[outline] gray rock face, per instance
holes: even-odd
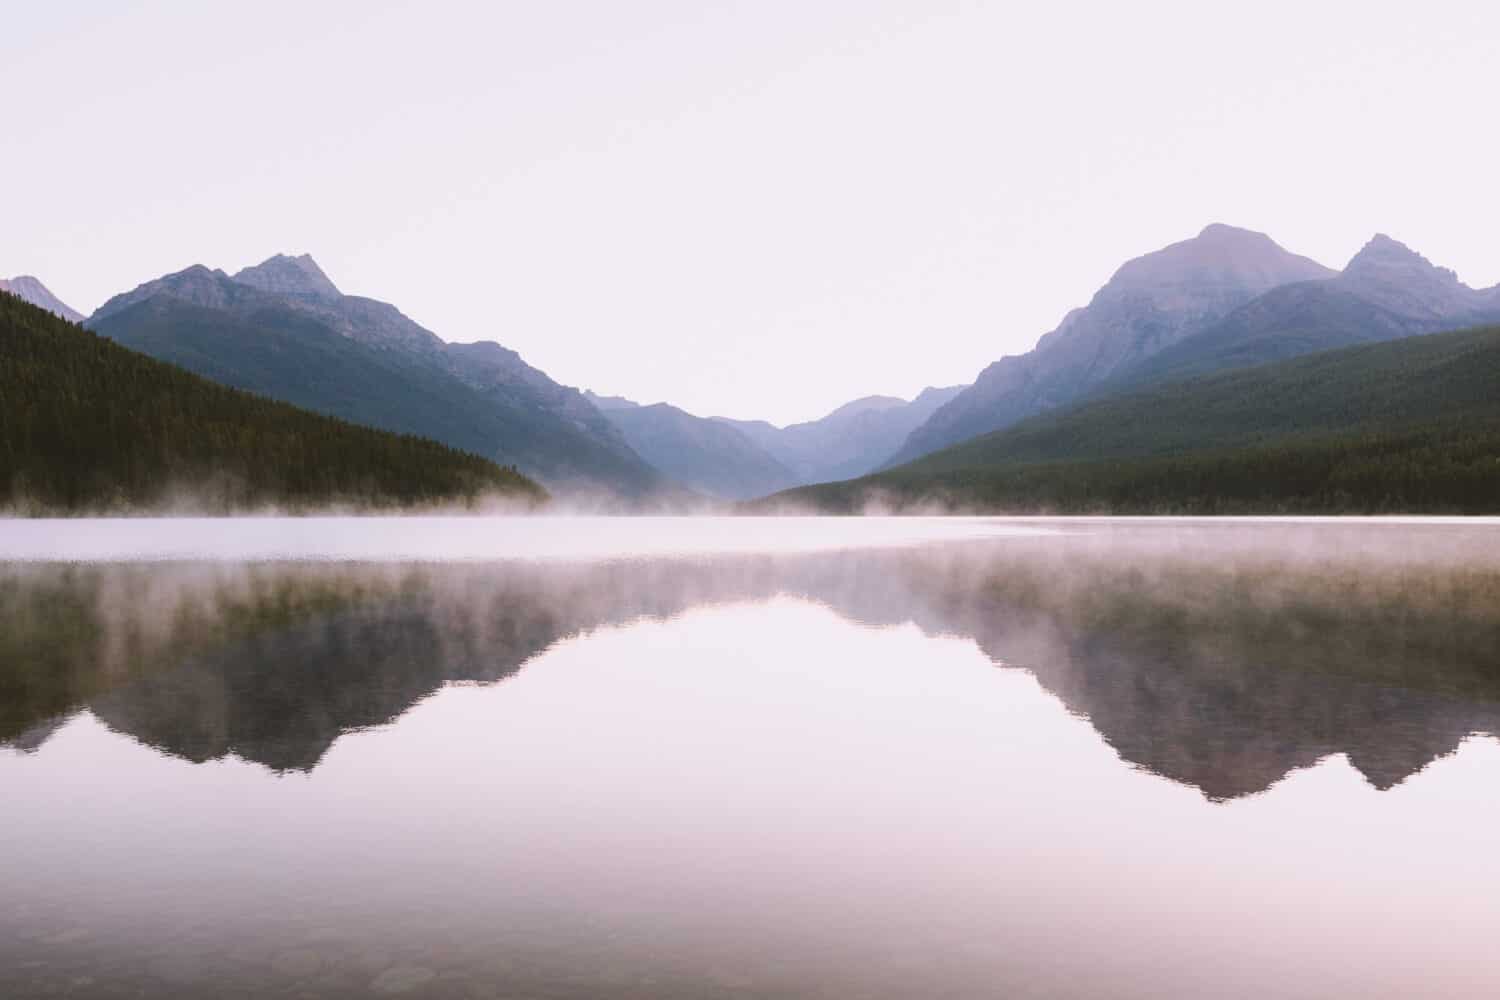
[[[28,275],[22,275],[9,279],[0,279],[0,291],[8,292],[34,305],[47,310],[60,317],[74,323],[81,323],[85,317],[61,301],[36,277]]]
[[[183,270],[144,283],[129,291],[113,296],[97,309],[89,319],[90,326],[139,304],[159,297],[214,310],[227,310],[261,301],[261,293],[251,287],[232,281],[224,271],[194,264]]]
[[[367,298],[341,295],[310,256],[295,258],[279,255],[230,277],[224,271],[197,265],[146,283],[110,299],[89,318],[95,323],[153,297],[165,296],[190,304],[217,310],[247,308],[268,302],[303,313],[345,337],[366,344],[437,354],[446,346],[442,340],[401,313],[394,305]]]
[[[937,410],[928,421],[912,433],[890,464],[897,464],[1075,400],[1092,387],[1203,330],[1266,291],[1288,283],[1329,278],[1335,273],[1308,258],[1289,253],[1264,234],[1214,223],[1193,238],[1125,263],[1085,307],[1074,310],[1028,354],[1003,358],[982,372],[974,385]]]
[[[343,295],[309,255],[296,256],[276,255],[256,266],[244,269],[232,276],[235,282],[275,295],[350,339],[375,346],[430,353],[440,352],[445,345],[441,339],[412,320],[391,304],[363,297]]]
[[[316,299],[337,300],[344,296],[308,254],[295,257],[278,254],[258,265],[245,268],[233,275],[235,281],[275,294],[308,297]]]

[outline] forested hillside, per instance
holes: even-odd
[[[1500,326],[1337,350],[1273,364],[1158,385],[1049,413],[864,479],[789,491],[763,504],[806,505],[830,511],[853,511],[874,503],[901,508],[933,503],[970,510],[1143,513],[1430,512],[1500,513]]]
[[[386,302],[341,294],[311,258],[279,256],[232,276],[197,265],[146,283],[105,303],[86,321],[89,328],[125,346],[224,384],[359,424],[429,438],[517,469],[572,499],[609,496],[624,504],[664,501],[682,492],[632,450],[621,435],[576,389],[561,385],[496,343],[448,344]]]
[[[531,504],[544,500],[546,492],[526,477],[478,457],[422,438],[374,430],[225,387],[113,343],[8,294],[0,293],[0,507],[29,512],[85,512],[138,509],[183,502],[204,510],[223,511],[271,505],[303,509],[333,503],[385,507],[504,497]]]

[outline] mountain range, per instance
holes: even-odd
[[[614,426],[575,389],[560,385],[498,343],[448,344],[386,302],[341,293],[311,257],[279,255],[231,275],[199,265],[145,283],[104,303],[86,322],[88,327],[126,346],[232,386],[373,427],[424,436],[516,468],[568,496],[594,495],[638,501],[680,495],[683,491],[637,455]]]
[[[1124,263],[1086,306],[1074,310],[1029,353],[1000,359],[914,431],[886,467],[894,467],[1040,413],[1130,384],[1283,359],[1311,352],[1474,325],[1500,317],[1500,287],[1474,291],[1454,275],[1382,233],[1370,240],[1340,273],[1283,249],[1265,234],[1214,223],[1194,237]]]
[[[623,430],[642,456],[714,495],[737,499],[781,480],[804,486],[854,480],[878,470],[900,470],[912,462],[1046,413],[1058,412],[1157,383],[1297,358],[1304,355],[1500,321],[1500,287],[1476,290],[1388,235],[1376,234],[1340,272],[1289,251],[1264,234],[1216,222],[1192,237],[1124,263],[1086,305],[1073,310],[1028,353],[1001,359],[982,371],[972,385],[927,390],[911,402],[876,395],[851,402],[818,420],[779,428],[766,422],[709,418],[739,430],[743,436],[712,445],[698,418],[665,404],[646,409],[619,397],[589,397]],[[832,489],[794,494],[800,498],[848,494]],[[912,467],[953,469],[954,461]],[[716,487],[751,469],[730,488]]]
[[[507,505],[533,506],[545,500],[545,491],[515,471],[432,441],[361,426],[232,389],[114,343],[14,295],[0,292],[0,508],[40,513],[125,512],[161,508],[224,514],[259,507],[300,510],[342,505],[387,509],[435,504],[466,504],[504,499]]]
[[[1151,384],[1056,409],[860,480],[806,487],[765,500],[761,509],[787,508],[831,512],[938,507],[983,512],[1239,514],[1329,513],[1493,513],[1500,500],[1500,326],[1366,344],[1190,378]]]
[[[940,388],[928,387],[910,401],[890,396],[867,396],[845,404],[817,420],[777,427],[763,421],[736,421],[721,417],[716,419],[736,427],[788,467],[800,484],[849,479],[879,468],[895,455],[907,437],[937,410],[962,392],[964,385]]]
[[[198,265],[149,281],[106,302],[84,323],[119,343],[225,384],[371,427],[427,437],[529,474],[560,496],[598,498],[615,505],[680,507],[709,498],[740,501],[792,488],[893,472],[905,483],[938,468],[951,477],[958,457],[910,464],[1041,416],[1220,372],[1288,361],[1304,355],[1500,322],[1500,287],[1475,289],[1391,237],[1378,233],[1339,272],[1289,251],[1262,233],[1214,223],[1193,237],[1125,262],[1087,304],[1072,311],[1029,352],[996,360],[968,386],[929,388],[910,400],[875,395],[853,400],[817,420],[789,425],[691,414],[668,403],[645,404],[566,387],[498,343],[449,344],[386,302],[343,293],[310,256],[278,255],[232,274]],[[4,288],[65,318],[80,318],[33,277],[5,281]],[[1156,432],[1144,430],[1134,446],[1138,457],[1149,451]],[[971,449],[958,453],[964,463],[981,453]]]
[[[624,435],[633,448],[661,471],[695,490],[723,499],[750,499],[794,486],[856,477],[879,467],[892,456],[910,432],[963,387],[928,388],[911,401],[889,396],[868,396],[846,404],[817,420],[783,426],[718,417],[701,418],[664,402],[645,406],[622,397],[585,394]]]

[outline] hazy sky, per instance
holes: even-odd
[[[1288,248],[1340,267],[1375,230],[1388,232],[1477,286],[1500,282],[1499,3],[1028,4],[817,0],[741,2],[319,3],[7,3],[1,29],[0,275],[36,273],[64,300],[87,313],[113,293],[196,262],[232,270],[280,251],[312,253],[344,291],[387,299],[448,340],[498,339],[564,383],[741,418],[809,419],[852,397],[966,381],[999,355],[1023,351],[1106,280],[1118,263],[1222,221],[1267,232]]]

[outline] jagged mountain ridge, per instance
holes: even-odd
[[[1276,288],[1235,311],[1218,324],[1155,355],[1098,388],[1100,395],[1144,382],[1195,375],[1288,359],[1311,353],[1492,323],[1500,319],[1500,287],[1479,291],[1462,284],[1453,271],[1433,265],[1426,258],[1384,234],[1377,234],[1353,257],[1343,272],[1328,280],[1295,283]]]
[[[1432,264],[1427,258],[1383,233],[1377,233],[1349,262],[1344,269],[1332,282],[1374,304],[1399,315],[1446,325],[1484,307],[1500,289],[1475,290],[1462,283],[1453,270]]]
[[[449,344],[386,302],[342,294],[311,258],[279,255],[233,276],[199,265],[156,279],[110,299],[87,320],[90,327],[127,345],[228,384],[372,426],[427,436],[524,470],[561,493],[610,495],[634,500],[682,493],[631,449],[621,433],[575,389],[560,385],[499,344]]]
[[[1214,223],[1194,237],[1124,263],[1086,306],[1072,311],[1027,354],[1005,357],[986,368],[969,388],[944,405],[911,434],[886,465],[893,466],[1080,398],[1088,389],[1208,327],[1264,292],[1292,282],[1332,277],[1334,273],[1323,265],[1286,251],[1265,234]]]
[[[1479,291],[1464,285],[1453,271],[1438,266],[1386,234],[1376,234],[1339,273],[1285,251],[1264,235],[1213,224],[1194,238],[1126,263],[1084,309],[1075,310],[1031,352],[997,361],[963,394],[913,433],[888,468],[1057,407],[1146,382],[1286,359],[1304,354],[1493,322],[1500,317],[1500,286]]]
[[[344,296],[309,254],[297,256],[278,254],[257,265],[244,268],[233,275],[234,280],[270,293],[336,301]]]

